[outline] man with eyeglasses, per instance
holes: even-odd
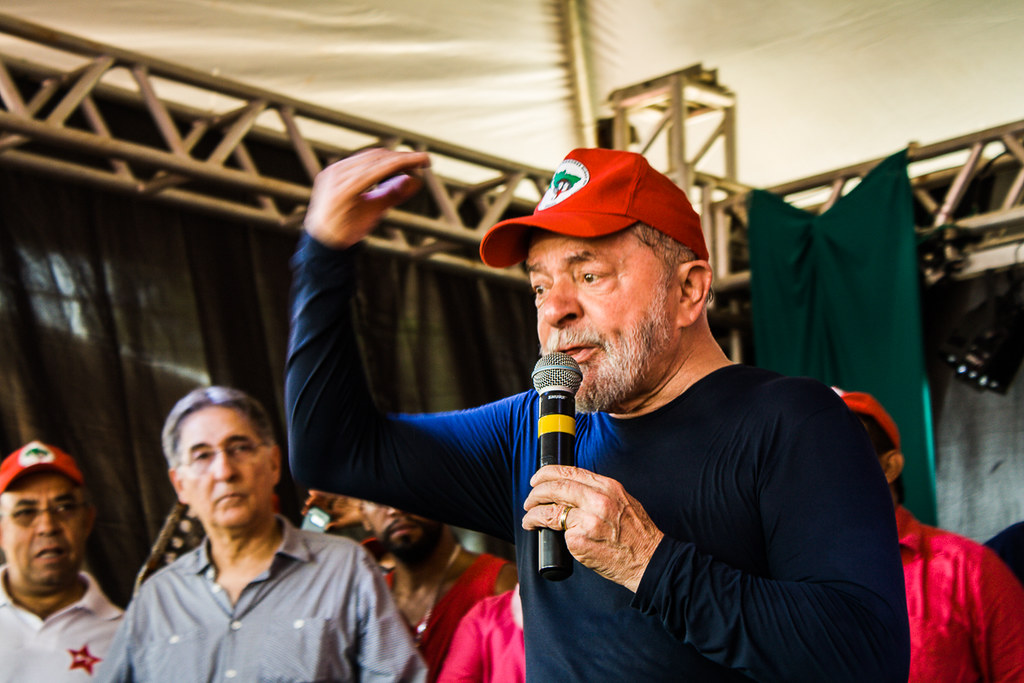
[[[427,671],[371,557],[351,540],[297,529],[274,510],[274,488],[280,477],[281,455],[266,411],[253,397],[227,386],[195,389],[176,404],[165,421],[162,440],[170,477],[179,499],[202,524],[207,538],[199,547],[146,579],[133,600],[99,675],[106,681],[420,681]]]
[[[91,678],[108,649],[123,612],[109,601],[91,576],[81,570],[86,542],[97,512],[86,499],[83,476],[75,460],[61,449],[34,440],[10,454],[0,465],[0,545],[7,563],[0,568],[0,682],[29,681],[84,681]]]

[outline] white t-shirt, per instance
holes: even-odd
[[[0,568],[0,683],[61,682],[82,682],[91,680],[106,653],[121,619],[122,611],[110,602],[92,577],[83,571],[79,576],[88,588],[80,600],[51,615],[44,620],[16,605],[5,590],[6,565]]]

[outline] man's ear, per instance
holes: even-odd
[[[879,461],[885,474],[888,483],[892,483],[901,475],[905,462],[902,452],[898,449],[892,449],[879,457]]]
[[[272,445],[271,456],[271,463],[274,474],[274,483],[275,487],[279,483],[281,476],[281,465],[282,457],[280,448],[276,443]]]
[[[188,501],[183,496],[183,485],[176,468],[172,468],[168,470],[169,478],[180,502],[188,506]]]
[[[695,260],[677,265],[676,275],[678,279],[680,296],[677,323],[682,327],[688,327],[700,318],[705,309],[712,282],[712,273],[709,263],[703,260]]]

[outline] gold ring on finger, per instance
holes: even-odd
[[[567,517],[569,512],[572,508],[568,505],[564,505],[558,521],[560,528],[563,532],[567,530]]]

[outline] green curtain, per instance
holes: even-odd
[[[881,161],[858,185],[820,216],[789,205],[767,190],[751,192],[749,214],[752,305],[756,364],[787,375],[810,376],[844,389],[870,392],[885,406],[899,426],[906,463],[903,475],[907,507],[925,523],[936,524],[934,458],[930,405],[921,331],[921,310],[911,184],[908,179],[906,150]]]

